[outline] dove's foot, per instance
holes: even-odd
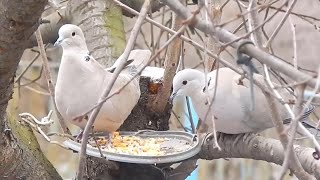
[[[83,130],[81,130],[81,132],[77,135],[75,140],[78,142],[81,142],[83,135]]]

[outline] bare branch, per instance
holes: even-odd
[[[259,136],[245,134],[235,135],[229,135],[220,133],[218,136],[218,141],[223,151],[218,150],[212,146],[212,140],[208,142],[204,143],[199,154],[198,158],[209,160],[225,158],[245,158],[249,159],[262,160],[267,162],[271,162],[280,165],[282,165],[284,158],[284,154],[283,147],[280,141],[273,139],[263,137]],[[307,148],[297,145],[294,146],[294,151],[298,159],[302,164],[303,169],[307,171],[310,174],[315,175],[316,179],[320,179],[320,161],[314,159],[312,154],[315,150],[311,148]],[[289,168],[293,170],[290,163]]]
[[[298,60],[297,53],[297,46],[296,31],[296,26],[297,25],[293,24],[293,21],[290,15],[289,17],[289,21],[293,36],[293,66],[297,69],[298,69],[298,65],[297,58]]]
[[[298,0],[292,0],[291,4],[290,5],[282,19],[274,31],[269,38],[269,39],[264,46],[265,47],[269,47],[271,43],[282,27],[285,21],[286,21],[290,14],[293,8],[297,1]]]
[[[289,140],[286,148],[284,160],[282,165],[282,169],[280,175],[279,180],[283,179],[286,171],[287,170],[290,159],[294,158],[295,155],[291,153],[294,153],[293,144],[295,138],[295,134],[297,131],[298,124],[304,112],[302,107],[303,101],[303,93],[305,89],[305,85],[303,84],[296,88],[298,96],[297,99],[298,102],[297,102],[295,110],[295,114],[300,114],[294,118],[291,123],[290,130],[289,134],[291,135],[289,138]]]
[[[41,57],[43,61],[44,71],[48,86],[52,101],[54,105],[58,119],[63,131],[63,133],[70,134],[72,134],[71,133],[62,117],[60,113],[57,109],[55,101],[55,94],[54,85],[52,80],[48,63],[48,61],[44,46],[42,39],[41,33],[39,28],[38,28],[35,33],[38,45],[40,52]]]
[[[163,85],[158,92],[152,108],[157,112],[161,112],[164,111],[165,107],[167,104],[168,98],[169,98],[172,85],[172,81],[178,67],[181,51],[180,53],[182,40],[178,38],[177,38],[169,45],[167,55],[165,59],[164,67],[165,69],[163,79]],[[177,30],[183,26],[182,23],[182,19],[178,18],[175,14],[173,20],[173,25],[172,30]]]

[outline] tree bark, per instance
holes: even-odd
[[[112,66],[115,61],[122,53],[125,46],[126,39],[125,38],[122,16],[122,12],[120,8],[111,0],[96,0],[92,1],[82,0],[70,0],[67,7],[67,21],[71,23],[71,24],[75,24],[81,27],[85,35],[88,48],[93,57],[102,64],[108,67]]]
[[[275,139],[267,138],[250,134],[228,135],[229,134],[218,133],[218,142],[222,150],[220,152],[216,147],[214,149],[213,140],[204,143],[200,152],[197,157],[201,159],[211,160],[223,158],[245,158],[249,159],[262,160],[267,162],[271,162],[280,165],[282,165],[284,158],[284,153],[283,147],[280,141]],[[298,145],[294,145],[294,150],[304,170],[310,174],[316,177],[316,179],[320,179],[320,161],[315,159],[313,156],[314,149],[303,147]],[[290,170],[292,164],[288,166]]]
[[[6,178],[11,179],[62,179],[50,163],[44,156],[41,151],[38,143],[30,128],[20,126],[12,114],[6,114],[6,110],[9,100],[12,98],[14,77],[20,59],[27,45],[29,39],[37,28],[39,19],[47,2],[46,0],[21,1],[17,0],[1,0],[0,3],[0,59],[0,133],[0,179]]]
[[[107,35],[111,39],[108,48],[111,48],[110,52],[113,59],[121,55],[124,46],[125,39],[121,33],[121,29],[123,25],[122,18],[123,17],[119,18],[118,13],[121,13],[126,16],[135,17],[132,14],[118,7],[115,7],[113,2],[108,0],[97,0],[89,2],[85,1],[75,0],[71,0],[68,5],[66,9],[61,9],[46,16],[42,18],[50,22],[43,24],[40,28],[41,33],[45,44],[49,43],[53,43],[57,40],[58,36],[58,30],[63,24],[70,23],[79,25],[81,28],[89,30],[89,32],[85,32],[86,36],[87,37],[94,35],[95,32],[92,34],[92,29],[99,29],[100,33],[98,36],[93,38],[100,40],[97,42],[88,42],[91,43],[99,43],[99,41],[106,40]],[[139,12],[145,0],[121,0],[121,2],[129,6],[138,11]],[[157,0],[153,0],[151,3],[151,11],[154,12],[159,10],[164,4]],[[37,45],[35,36],[31,36],[28,46],[30,48]],[[86,8],[90,3],[92,8],[96,10],[94,17],[91,11],[92,9]],[[123,46],[123,47],[113,47],[111,42],[120,44],[116,46]],[[105,22],[104,27],[98,25]],[[95,28],[90,28],[94,24]],[[107,48],[101,50],[102,53]],[[89,22],[92,23],[87,26]],[[98,60],[103,58],[97,58]],[[104,56],[105,54],[99,55]],[[91,45],[89,45],[90,50]],[[88,35],[91,33],[92,35]]]

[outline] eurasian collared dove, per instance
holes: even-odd
[[[212,98],[215,90],[215,86],[217,83],[217,88],[215,98],[212,105],[211,111],[207,117],[207,122],[214,114],[215,124],[216,131],[230,134],[236,134],[261,131],[273,127],[271,112],[266,99],[262,91],[258,88],[254,87],[255,95],[255,106],[253,111],[250,111],[250,105],[251,101],[249,84],[249,80],[245,79],[239,81],[241,75],[240,75],[228,68],[220,68],[218,74],[218,79],[216,84],[215,82],[217,70],[211,72],[207,74],[208,84],[208,88],[209,102]],[[192,69],[184,69],[176,74],[173,80],[173,91],[171,97],[171,99],[179,95],[190,96],[192,100],[195,109],[200,119],[204,120],[204,119],[209,107],[209,103],[207,101],[205,85],[205,74],[199,71]],[[291,117],[280,103],[278,104],[280,116],[283,120],[287,120]],[[263,81],[263,76],[256,74],[254,76]],[[310,113],[309,111],[305,113]]]
[[[105,69],[90,55],[86,44],[84,35],[82,31],[77,25],[67,24],[61,27],[59,31],[59,37],[55,44],[56,46],[58,44],[62,46],[63,52],[56,85],[55,90],[55,99],[58,111],[59,111],[64,119],[67,120],[83,129],[85,128],[87,122],[87,118],[79,118],[91,109],[98,101],[103,91],[106,87],[112,75],[115,66]],[[117,130],[124,121],[127,118],[138,101],[140,96],[139,77],[137,77],[118,94],[112,97],[104,103],[94,123],[94,131],[102,131],[113,132]],[[125,69],[124,69],[117,79],[110,93],[110,95],[118,90],[127,83],[138,70],[136,69],[148,61],[151,55],[150,50],[134,50],[130,52],[129,61],[134,61]],[[114,65],[118,65],[117,61]]]

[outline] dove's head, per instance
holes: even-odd
[[[176,96],[191,96],[192,98],[193,93],[195,93],[202,89],[204,84],[204,74],[201,72],[197,70],[191,69],[185,69],[183,70],[178,72],[173,79],[173,91],[170,98],[171,102]]]
[[[58,35],[59,33],[59,37],[57,40],[54,45],[57,46],[57,45],[61,45],[64,50],[72,49],[75,50],[75,49],[88,51],[87,48],[84,35],[80,27],[77,26],[72,24],[64,24],[59,30]]]

